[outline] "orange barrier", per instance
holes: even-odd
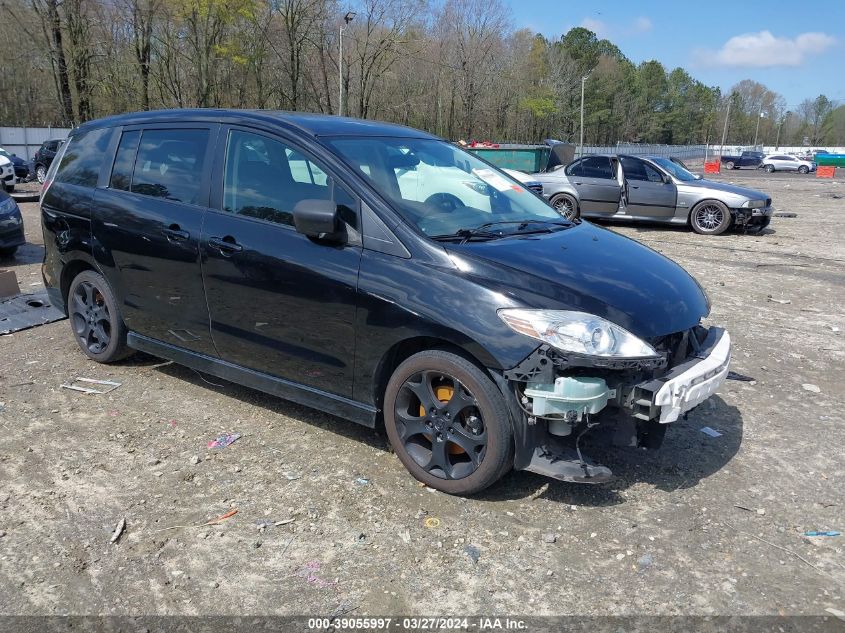
[[[835,178],[835,166],[818,166],[816,172],[816,178]]]
[[[716,160],[718,161],[706,162],[704,164],[704,173],[709,174],[716,173],[720,173],[721,160]]]

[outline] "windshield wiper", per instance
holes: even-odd
[[[456,241],[459,243],[465,243],[473,239],[478,238],[485,240],[491,240],[505,237],[504,233],[487,231],[480,227],[470,229],[463,228],[458,230],[451,234],[447,234],[431,236],[431,239],[442,241]]]
[[[566,222],[547,220],[520,220],[516,221],[501,221],[486,223],[476,228],[481,229],[485,229],[489,227],[506,224],[510,225],[517,224],[516,233],[521,235],[537,233],[549,233],[562,228],[569,228],[574,225],[570,222]],[[527,230],[533,225],[541,225],[541,227],[534,228]],[[508,235],[515,235],[513,233]]]

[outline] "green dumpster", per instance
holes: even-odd
[[[533,145],[502,144],[495,146],[467,146],[466,149],[500,168],[517,170],[528,173],[536,173],[544,170],[548,162],[550,150],[548,145]]]
[[[845,154],[816,154],[815,159],[817,166],[826,166],[845,167]]]

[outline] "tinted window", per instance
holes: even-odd
[[[566,170],[567,175],[580,176],[584,177],[614,179],[615,178],[609,157],[594,156],[590,156],[582,159],[571,164]]]
[[[209,132],[203,129],[167,129],[165,130],[147,130],[143,131],[131,183],[131,192],[192,204],[198,204]]]
[[[56,181],[71,184],[89,187],[96,187],[103,158],[107,151],[112,129],[99,129],[75,135],[70,141],[62,159],[56,177]]]
[[[241,131],[233,130],[230,134],[227,148],[224,184],[224,195],[223,206],[225,211],[258,218],[280,224],[293,226],[293,209],[299,201],[307,199],[332,199],[331,184],[324,171],[311,160],[282,143],[263,136]]]
[[[129,191],[132,179],[132,174],[141,133],[140,131],[136,130],[123,133],[117,152],[109,184],[111,188]]]

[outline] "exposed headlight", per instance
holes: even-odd
[[[760,208],[765,207],[766,201],[764,200],[751,200],[743,203],[742,208]]]
[[[467,187],[482,195],[489,195],[489,189],[488,185],[482,182],[476,181],[462,181],[462,184]]]
[[[632,358],[659,357],[658,353],[648,344],[624,329],[598,316],[583,312],[569,311],[522,309],[508,309],[499,309],[498,315],[512,330],[544,342],[562,351],[606,358]]]
[[[13,198],[8,198],[0,202],[0,215],[3,215],[11,213],[16,210],[17,206]]]

